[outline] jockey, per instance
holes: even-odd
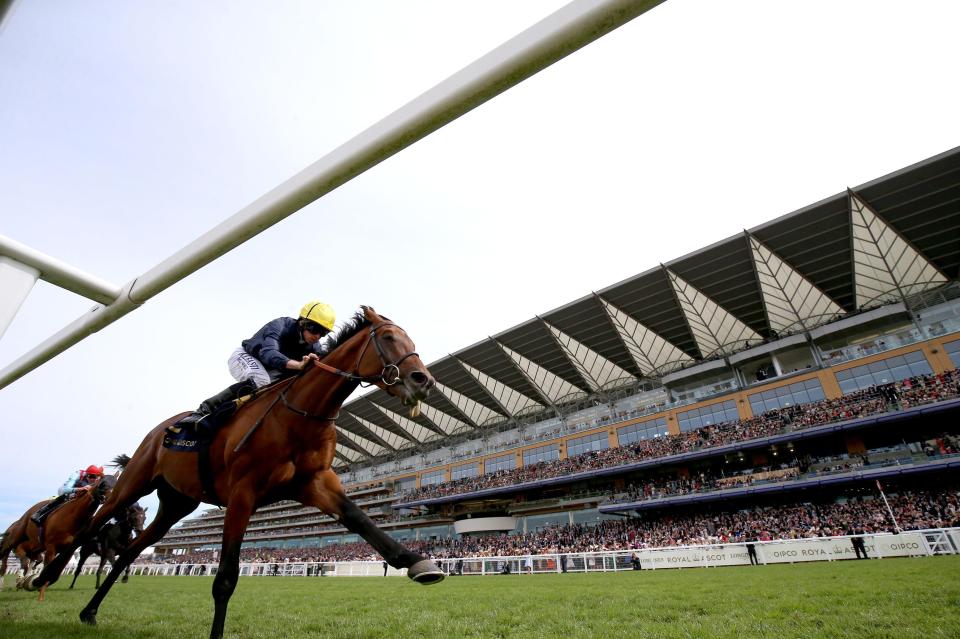
[[[42,507],[31,516],[31,520],[40,527],[48,515],[66,501],[82,491],[89,491],[103,476],[104,470],[102,466],[91,465],[84,469],[75,471],[58,490],[58,497]]]
[[[285,376],[294,374],[318,360],[321,349],[319,341],[334,329],[335,313],[332,307],[320,301],[312,301],[303,306],[298,318],[280,317],[267,323],[249,339],[243,341],[240,348],[236,349],[228,359],[229,372],[238,382],[203,402],[194,413],[182,419],[178,423],[196,423],[212,413],[225,402],[242,397]]]

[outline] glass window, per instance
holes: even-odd
[[[657,438],[668,435],[666,419],[661,417],[653,420],[623,427],[617,430],[618,442],[618,446],[624,446],[641,440]]]
[[[420,528],[418,531],[419,539],[423,540],[426,539],[447,539],[450,535],[449,526],[437,526]]]
[[[606,431],[568,440],[567,445],[567,456],[572,457],[584,453],[609,448],[609,439]]]
[[[416,489],[416,477],[411,476],[398,479],[395,486],[396,492],[401,493],[410,491]]]
[[[479,465],[477,462],[473,462],[453,467],[451,473],[451,480],[454,481],[463,478],[477,477]]]
[[[535,464],[544,461],[550,461],[559,459],[559,446],[556,444],[551,444],[542,446],[523,451],[523,460],[524,466]]]
[[[515,468],[515,455],[511,453],[504,455],[487,459],[484,465],[485,473],[493,473],[502,470],[509,470]]]
[[[730,400],[702,408],[694,409],[678,413],[678,419],[681,432],[685,432],[698,429],[702,427],[725,422],[738,420],[738,416],[734,400]]]
[[[914,351],[901,356],[896,356],[861,366],[837,372],[835,376],[844,395],[876,385],[900,381],[911,377],[932,374],[932,370],[922,352]]]
[[[799,404],[803,404],[824,399],[823,391],[818,379],[812,379],[783,386],[777,389],[754,393],[748,396],[754,415],[759,415],[767,411]]]
[[[421,487],[425,487],[442,483],[446,480],[446,470],[442,469],[436,470],[421,474]]]
[[[960,368],[960,340],[957,340],[943,344],[945,351],[950,358],[955,367]]]
[[[569,521],[569,515],[565,512],[542,515],[535,515],[527,516],[526,520],[527,532],[529,533],[544,529],[567,525]]]
[[[601,514],[596,508],[586,510],[572,511],[573,519],[575,524],[597,524],[602,518]]]

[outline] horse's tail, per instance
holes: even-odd
[[[125,469],[131,458],[125,454],[121,454],[112,459],[112,465],[121,469]]]

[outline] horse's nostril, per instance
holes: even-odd
[[[410,376],[411,380],[418,386],[423,386],[427,384],[430,378],[425,374],[418,371],[414,371]]]

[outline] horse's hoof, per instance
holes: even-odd
[[[128,579],[127,577],[123,577],[121,580],[121,583],[128,583]]]
[[[87,625],[94,626],[96,625],[96,612],[84,610],[79,615],[81,622]]]
[[[35,582],[32,578],[24,579],[21,585],[22,589],[30,592],[35,591],[39,588],[39,584],[35,583]]]
[[[445,573],[441,570],[430,559],[422,559],[408,569],[407,576],[416,582],[425,585],[437,584],[445,578]]]

